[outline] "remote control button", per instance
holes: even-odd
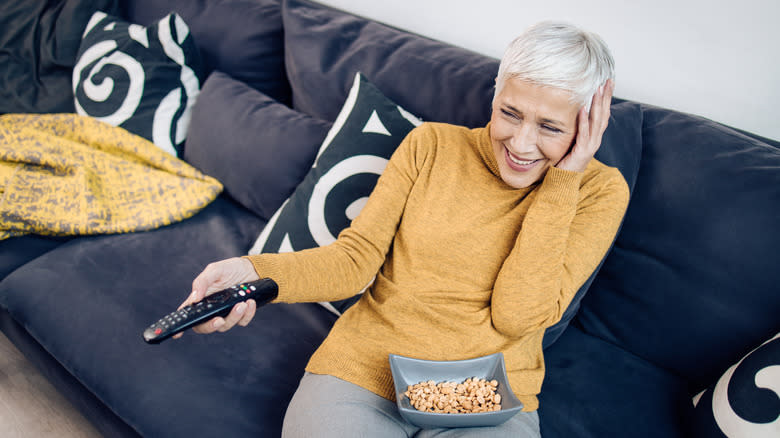
[[[219,304],[229,299],[230,295],[231,294],[225,293],[218,293],[216,294],[210,295],[206,300],[207,303]]]
[[[154,331],[155,335],[159,335],[164,331],[160,328],[156,328]]]

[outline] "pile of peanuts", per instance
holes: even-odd
[[[495,392],[499,382],[495,380],[488,381],[484,379],[468,378],[463,383],[449,382],[436,383],[432,380],[408,386],[407,391],[403,394],[408,397],[412,406],[419,411],[438,413],[472,413],[496,411],[501,410],[501,396]]]

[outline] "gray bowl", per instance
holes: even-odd
[[[507,378],[503,354],[499,353],[467,360],[451,361],[433,361],[416,359],[392,354],[388,355],[396,393],[396,400],[401,416],[410,423],[422,428],[446,428],[496,426],[508,420],[523,408],[523,404],[516,397],[512,391]],[[494,379],[499,382],[496,392],[501,395],[502,410],[493,412],[448,414],[442,413],[430,413],[417,410],[411,404],[409,398],[404,395],[409,385],[431,380],[437,383],[444,381],[462,382],[471,377],[485,379],[489,381]]]

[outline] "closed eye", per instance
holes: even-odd
[[[559,129],[553,126],[549,125],[542,125],[542,128],[552,133],[560,133],[563,132]]]
[[[502,108],[501,111],[504,115],[513,119],[519,119],[519,117],[514,113]]]

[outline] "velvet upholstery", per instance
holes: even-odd
[[[0,98],[0,113],[30,113],[75,112],[71,84],[71,77],[83,31],[94,11],[99,10],[111,14],[119,13],[118,0],[26,0],[22,1],[5,1],[0,4]]]
[[[545,351],[546,374],[540,397],[540,417],[543,437],[564,437],[595,438],[624,436],[654,438],[660,437],[671,438],[688,436],[689,422],[693,409],[685,380],[680,377],[604,340],[585,334],[575,326],[570,326],[555,344]]]
[[[312,166],[319,146],[326,136],[331,123],[320,120],[294,110],[265,94],[222,72],[214,71],[206,81],[194,109],[189,138],[185,146],[184,159],[205,173],[218,179],[230,196],[267,221],[292,193]]]
[[[74,239],[29,262],[4,279],[0,288],[0,304],[36,341],[126,423],[143,436],[222,436],[226,424],[231,424],[231,436],[279,436],[280,420],[303,372],[306,360],[327,333],[335,317],[317,304],[271,305],[260,308],[251,327],[222,335],[202,336],[190,333],[179,341],[150,346],[142,341],[141,332],[169,309],[174,309],[188,296],[193,278],[210,262],[246,252],[264,222],[223,196],[190,220],[149,232]]]
[[[291,93],[284,69],[283,35],[280,0],[121,0],[120,5],[124,15],[131,21],[147,26],[173,11],[179,14],[190,26],[193,36],[203,56],[206,74],[219,70],[284,103],[290,103]]]
[[[304,0],[284,0],[282,8],[284,31],[286,68],[293,92],[293,104],[296,109],[324,120],[334,120],[350,88],[355,74],[359,71],[391,100],[425,121],[446,122],[474,127],[483,126],[489,120],[494,80],[499,61],[464,49],[409,33],[372,21]]]
[[[71,239],[68,237],[49,237],[34,235],[25,235],[11,238],[0,241],[0,280],[19,267]]]
[[[181,340],[146,346],[140,334],[150,323],[175,308],[188,295],[193,277],[209,262],[246,253],[278,206],[305,176],[323,136],[343,104],[355,73],[360,71],[387,97],[424,120],[482,126],[488,121],[497,60],[305,0],[121,0],[122,12],[127,20],[147,25],[173,10],[186,20],[211,72],[195,110],[183,157],[226,182],[226,193],[191,219],[149,232],[61,239],[27,236],[0,241],[0,328],[105,436],[190,436],[279,437],[284,411],[310,356],[337,318],[318,304],[270,305],[261,308],[250,326],[210,337],[188,333]],[[610,124],[596,158],[619,169],[633,191],[628,211],[611,251],[565,313],[564,320],[549,329],[544,341],[546,373],[540,396],[541,427],[544,438],[622,436],[689,437],[693,395],[712,386],[727,369],[780,329],[777,258],[780,215],[779,144],[702,118],[635,102],[614,99]],[[241,184],[248,173],[256,184]]]
[[[633,197],[615,246],[585,299],[578,317],[586,332],[605,339],[690,380],[693,390],[702,390],[746,352],[745,348],[756,345],[780,329],[780,300],[775,292],[780,283],[777,256],[780,245],[780,211],[780,148],[702,118],[650,106],[643,106],[642,159]]]

